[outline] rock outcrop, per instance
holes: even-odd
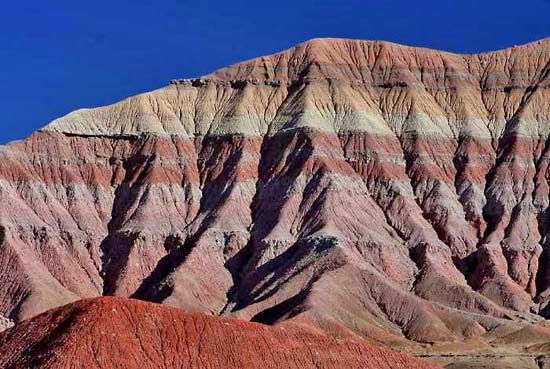
[[[313,369],[349,368],[366,369],[439,369],[438,365],[359,342],[339,342],[321,334],[290,326],[271,327],[237,320],[183,312],[179,309],[124,298],[104,297],[92,300],[85,300],[47,312],[0,334],[0,364],[1,368],[24,369],[30,368],[41,369],[53,368],[58,369],[80,368],[99,369],[125,368],[130,369],[184,368],[193,369],[245,369],[249,368],[284,369],[288,368]]]
[[[231,66],[196,80],[173,80],[168,86],[106,107],[78,110],[55,121],[26,139],[0,147],[0,224],[6,231],[0,254],[0,313],[16,321],[78,299],[103,295],[128,296],[202,312],[267,323],[291,320],[317,327],[334,335],[359,335],[377,342],[404,347],[502,336],[550,315],[550,248],[548,244],[550,96],[550,39],[500,51],[474,55],[460,55],[381,42],[317,38],[283,52]]]
[[[8,319],[0,315],[0,332],[13,326],[13,322],[12,322]]]

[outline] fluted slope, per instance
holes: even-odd
[[[547,315],[550,287],[548,234],[550,99],[550,39],[501,51],[474,55],[459,55],[380,42],[320,38],[273,55],[235,65],[198,79],[173,81],[169,86],[102,108],[78,110],[55,121],[27,139],[0,148],[0,221],[7,234],[0,252],[1,284],[9,287],[0,291],[0,313],[18,320],[69,301],[105,294],[135,297],[195,310],[269,323],[290,319],[303,320],[333,333],[344,329],[379,342],[402,345],[483,339],[516,330]]]

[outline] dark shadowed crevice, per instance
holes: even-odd
[[[494,164],[485,176],[485,188],[484,192],[486,200],[486,203],[482,210],[483,217],[487,225],[483,236],[479,240],[478,247],[485,243],[488,236],[492,234],[502,219],[504,212],[504,207],[490,190],[495,180],[498,170],[505,161],[508,156],[511,149],[516,138],[505,134],[504,136],[499,139],[496,154],[496,159]],[[506,125],[510,125],[513,123],[509,123]]]
[[[264,310],[252,317],[251,321],[254,322],[271,325],[279,321],[284,318],[289,319],[296,316],[306,310],[303,304],[309,292],[310,288],[306,288],[301,290],[298,294],[274,306]]]
[[[541,298],[541,294],[545,292],[550,286],[550,239],[548,235],[550,228],[550,208],[538,209],[537,219],[540,238],[539,243],[543,249],[540,255],[539,254],[538,266],[535,279],[536,291],[535,302],[540,303]],[[535,195],[539,185],[537,182],[537,177],[541,174],[542,164],[550,151],[550,138],[547,137],[544,148],[540,156],[536,162],[535,169],[535,174],[533,178],[533,188],[532,201],[535,202]],[[542,316],[549,316],[545,311]],[[538,207],[533,203],[534,209]]]
[[[150,155],[136,154],[122,163],[125,171],[125,178],[121,184],[115,189],[115,196],[112,209],[111,218],[107,226],[108,234],[100,244],[100,248],[102,264],[101,275],[103,279],[103,295],[112,295],[116,289],[116,284],[127,263],[132,248],[135,241],[140,237],[139,232],[125,233],[121,233],[120,229],[123,225],[128,215],[128,211],[135,202],[143,198],[147,197],[149,189],[144,183],[144,179],[152,168],[156,159],[156,155]]]
[[[169,236],[165,242],[165,248],[171,251],[159,261],[153,270],[142,282],[135,292],[130,296],[133,298],[147,301],[160,303],[172,294],[174,286],[170,282],[165,280],[167,276],[185,261],[192,250],[196,242],[200,236],[200,231],[184,241],[179,237]]]
[[[260,153],[260,159],[258,163],[258,178],[256,182],[255,193],[250,206],[252,221],[249,241],[246,246],[226,262],[225,266],[232,276],[233,284],[227,293],[227,302],[220,312],[222,314],[241,308],[252,298],[246,292],[249,287],[242,286],[246,275],[246,284],[250,286],[252,276],[257,274],[256,264],[261,250],[261,240],[276,226],[279,216],[280,206],[276,207],[276,214],[265,214],[271,210],[264,207],[265,201],[283,201],[285,194],[301,173],[300,169],[311,154],[312,150],[311,143],[307,135],[300,131],[277,134],[272,137],[265,137],[262,142]],[[270,189],[270,184],[284,177],[276,173],[277,165],[284,157],[285,147],[293,146],[292,154],[288,155],[286,159],[292,158],[297,159],[287,163],[285,178],[286,187]],[[268,195],[269,199],[264,198]]]

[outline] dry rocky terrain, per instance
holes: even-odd
[[[91,300],[84,300],[52,310],[22,323],[12,329],[0,334],[0,367],[14,369],[113,369],[117,368],[134,369],[182,368],[191,369],[237,369],[250,368],[285,369],[442,369],[438,365],[408,357],[402,354],[362,343],[347,342],[342,343],[321,334],[292,326],[273,327],[231,319],[208,316],[200,313],[190,314],[174,308],[128,299],[109,297],[103,297]]]
[[[550,315],[549,177],[550,149],[550,39],[494,52],[467,56],[382,42],[317,38],[282,52],[240,63],[196,79],[173,81],[166,87],[104,107],[78,110],[54,121],[26,139],[0,147],[0,224],[3,230],[0,257],[0,314],[16,322],[78,299],[109,295],[132,297],[195,311],[270,324],[285,322],[314,327],[338,338],[362,337],[372,342],[424,355],[435,355],[440,362],[459,361],[459,355],[503,355],[541,367],[549,349],[550,331],[544,319]]]

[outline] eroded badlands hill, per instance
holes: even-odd
[[[149,303],[119,298],[104,298],[85,300],[53,310],[20,324],[12,329],[0,334],[0,366],[4,368],[67,369],[71,368],[108,369],[120,368],[131,369],[183,368],[192,369],[251,369],[255,368],[278,369],[329,369],[333,368],[390,369],[437,369],[442,367],[391,351],[377,348],[364,343],[340,343],[323,335],[290,326],[273,327],[230,319],[214,317],[203,314],[189,314],[177,309]]]
[[[285,51],[232,66],[199,79],[174,81],[167,87],[105,107],[79,110],[55,121],[27,139],[0,147],[0,222],[6,233],[0,256],[0,313],[16,321],[79,298],[107,295],[131,296],[193,310],[269,323],[290,319],[303,320],[334,334],[358,335],[392,345],[477,340],[490,344],[550,314],[550,248],[548,244],[550,95],[550,39],[506,50],[475,55],[460,55],[381,42],[318,38]]]

